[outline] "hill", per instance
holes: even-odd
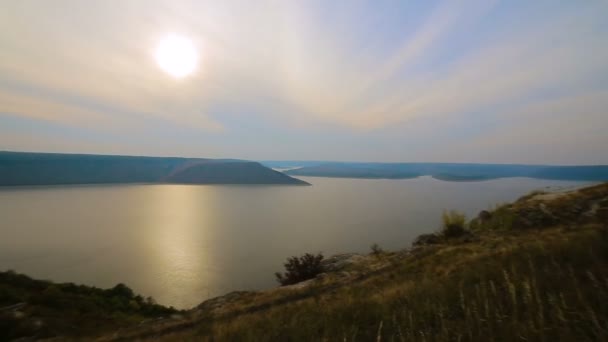
[[[598,341],[608,339],[608,276],[608,183],[570,192],[556,193],[532,193],[511,204],[502,205],[467,222],[458,213],[446,213],[443,227],[436,233],[423,235],[410,247],[397,251],[383,251],[376,246],[369,255],[355,254],[338,255],[324,261],[321,274],[310,280],[265,291],[233,293],[206,301],[192,310],[135,325],[125,319],[114,325],[100,325],[95,334],[86,335],[104,341],[155,340],[178,341],[262,341],[358,340],[437,341],[525,340]],[[23,301],[23,308],[14,309],[25,323],[35,321],[48,303],[35,302],[24,295],[12,301]],[[57,329],[58,340],[71,339],[76,333],[63,321],[62,329]],[[138,313],[117,311],[113,316],[130,318]],[[89,316],[85,314],[80,318],[84,325]],[[30,329],[28,337],[36,334],[35,327]],[[60,305],[72,306],[74,302],[64,301]]]
[[[278,184],[303,185],[307,183],[270,169],[256,162],[236,160],[191,158],[126,156],[44,153],[0,152],[0,186],[47,185],[82,184],[137,183],[174,183],[197,184]]]
[[[71,339],[88,338],[94,335],[124,327],[136,326],[140,322],[179,314],[179,311],[156,304],[151,298],[147,298],[134,294],[132,290],[123,284],[118,284],[110,289],[103,289],[70,283],[59,284],[48,281],[32,279],[12,271],[0,272],[0,341],[7,341],[22,337],[29,337],[35,340],[60,336]]]
[[[437,179],[449,181],[476,181],[512,177],[525,177],[541,179],[561,180],[598,181],[608,181],[608,165],[568,166],[499,164],[468,164],[446,163],[358,163],[336,162],[263,162],[267,167],[290,168],[285,173],[296,176],[337,177],[343,178],[400,179],[413,178],[421,176],[431,176]]]

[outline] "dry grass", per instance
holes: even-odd
[[[560,229],[538,232],[527,232],[516,237],[489,235],[484,243],[451,245],[421,249],[402,260],[399,264],[360,280],[328,290],[322,286],[294,291],[302,298],[280,302],[281,298],[295,294],[288,292],[271,292],[249,300],[249,304],[234,303],[223,309],[222,313],[201,319],[191,328],[164,336],[167,340],[249,341],[368,340],[401,341],[472,341],[486,340],[505,341],[521,340],[536,341],[548,340],[587,341],[608,340],[608,308],[602,304],[608,302],[608,235],[604,227],[589,225],[576,230]],[[251,310],[253,304],[258,305],[273,302],[262,310]],[[492,242],[500,243],[501,248],[492,248]]]
[[[442,243],[399,252],[387,252],[377,257],[371,257],[348,270],[352,275],[346,278],[331,274],[311,286],[299,289],[283,289],[250,294],[212,310],[202,310],[194,313],[183,327],[131,335],[129,339],[143,336],[174,341],[478,341],[608,341],[608,268],[608,226],[598,218],[577,215],[577,210],[583,213],[597,203],[605,206],[608,195],[608,184],[565,196],[539,209],[539,203],[529,198],[498,208],[492,212],[492,219],[475,227],[476,240],[468,242],[456,239]],[[546,220],[546,211],[550,211],[553,220]],[[520,225],[522,217],[531,225]]]

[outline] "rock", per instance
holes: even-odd
[[[348,266],[358,262],[365,258],[364,256],[359,254],[353,253],[347,253],[345,254],[341,254],[335,255],[323,260],[321,263],[321,266],[325,272],[334,272],[342,270]]]
[[[287,290],[293,290],[302,289],[307,287],[311,285],[315,282],[316,278],[312,278],[314,279],[310,279],[299,282],[294,284],[282,286],[277,288],[278,289],[282,291]]]
[[[441,241],[440,237],[435,234],[423,234],[419,236],[418,236],[413,243],[414,246],[418,246],[436,244],[440,243]]]
[[[198,306],[198,309],[205,310],[213,310],[221,307],[227,303],[235,301],[244,296],[252,294],[252,292],[246,291],[234,291],[225,295],[213,298],[205,301]]]

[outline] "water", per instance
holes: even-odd
[[[107,287],[123,282],[144,296],[152,296],[161,304],[184,308],[195,306],[207,298],[235,290],[262,289],[276,286],[273,273],[281,270],[285,257],[308,252],[322,252],[326,255],[344,252],[368,252],[370,244],[377,243],[385,249],[406,248],[417,235],[434,231],[438,227],[443,209],[457,209],[471,216],[496,204],[514,200],[534,189],[576,187],[586,183],[524,179],[505,179],[481,182],[443,182],[426,177],[404,180],[374,180],[315,178],[300,177],[314,186],[244,186],[138,185],[0,188],[0,270],[12,269],[37,278]]]

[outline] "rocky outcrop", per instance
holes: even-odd
[[[572,191],[554,193],[546,193],[524,198],[510,205],[508,209],[514,218],[514,228],[519,228],[521,229],[539,227],[545,227],[563,224],[567,224],[591,222],[596,222],[601,223],[606,221],[605,213],[608,208],[608,184],[602,184],[594,186]]]
[[[323,268],[324,272],[337,272],[343,270],[349,266],[357,263],[365,259],[366,257],[360,254],[354,253],[348,253],[342,254],[335,255],[323,260],[321,264],[322,268]]]

